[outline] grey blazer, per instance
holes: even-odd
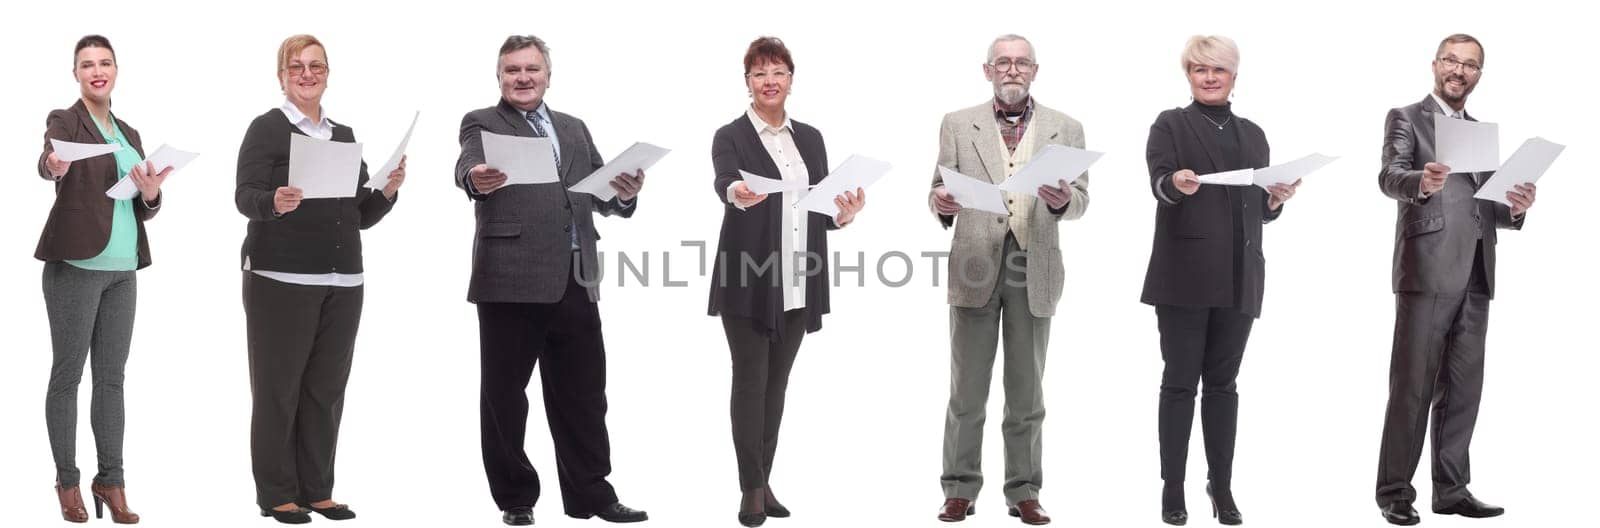
[[[986,305],[1004,269],[1001,260],[1009,222],[1005,215],[966,209],[952,216],[940,215],[933,205],[933,194],[930,190],[929,207],[943,228],[955,227],[948,267],[948,302],[951,306],[974,308]],[[1037,317],[1052,317],[1066,283],[1056,222],[1081,218],[1089,204],[1088,181],[1086,174],[1069,184],[1072,197],[1065,211],[1061,215],[1052,214],[1045,203],[1032,195],[1021,197],[1015,207],[1032,210],[1027,226],[1029,242],[1026,272],[1030,313]],[[938,164],[969,176],[999,184],[1006,178],[1005,164],[1007,158],[993,112],[992,101],[947,114],[941,124]],[[1035,101],[1030,129],[1024,139],[1032,138],[1034,152],[1041,151],[1046,144],[1057,144],[1081,148],[1085,145],[1081,124],[1067,115],[1044,107]],[[936,168],[931,186],[935,189],[945,184]]]
[[[617,199],[602,201],[591,195],[566,190],[604,164],[584,123],[573,116],[551,110],[550,114],[560,145],[559,184],[509,185],[488,194],[477,194],[467,185],[470,168],[485,162],[480,131],[533,138],[534,132],[521,112],[503,100],[498,105],[466,113],[460,128],[460,151],[454,181],[474,201],[476,224],[468,302],[553,303],[562,299],[575,260],[580,261],[580,270],[591,301],[599,301],[596,241],[600,238],[591,214],[632,216],[637,202],[625,206]],[[570,233],[575,226],[580,252],[571,250]]]
[[[1442,110],[1430,94],[1418,103],[1390,110],[1386,119],[1386,132],[1378,183],[1383,193],[1398,202],[1392,269],[1393,292],[1459,293],[1467,290],[1478,241],[1482,240],[1485,278],[1492,298],[1494,287],[1496,228],[1521,229],[1525,216],[1513,220],[1509,207],[1497,202],[1474,199],[1473,194],[1494,172],[1451,173],[1442,189],[1426,198],[1419,196],[1424,164],[1435,161],[1434,115]],[[1466,119],[1476,121],[1469,114]]]

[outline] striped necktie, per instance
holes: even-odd
[[[527,111],[526,118],[534,130],[534,136],[541,138],[549,137],[543,125],[542,117],[535,111]],[[560,162],[560,154],[553,148],[553,156],[556,164],[559,168]]]

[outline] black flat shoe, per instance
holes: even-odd
[[[1211,500],[1213,517],[1217,519],[1220,524],[1227,525],[1242,525],[1242,515],[1234,503],[1230,490],[1221,490],[1214,493],[1212,487],[1209,483],[1206,488],[1207,495]]]
[[[767,514],[763,512],[747,513],[741,511],[738,515],[738,520],[741,525],[752,528],[762,526],[767,518]]]
[[[597,517],[605,521],[613,523],[629,523],[640,522],[648,520],[647,512],[630,508],[618,502],[610,505],[599,511],[587,514],[569,514],[570,517],[585,519],[592,517]]]
[[[534,524],[534,519],[533,512],[531,507],[521,506],[523,507],[513,507],[503,511],[502,520],[504,524],[511,526],[529,526]]]
[[[270,517],[280,523],[287,524],[306,524],[312,522],[307,509],[297,508],[293,510],[283,511],[272,509],[264,509],[259,512],[262,517]]]
[[[309,505],[305,506],[312,511],[330,520],[348,520],[356,518],[356,514],[346,504],[337,504],[328,508],[319,508]]]
[[[1410,502],[1404,501],[1396,501],[1384,506],[1381,510],[1381,514],[1386,521],[1392,524],[1406,526],[1415,525],[1420,522],[1420,517],[1417,511],[1412,507]]]
[[[773,518],[787,518],[791,516],[791,512],[783,505],[775,501],[767,501],[764,506],[766,515]]]
[[[1188,519],[1187,512],[1183,510],[1162,511],[1162,521],[1167,524],[1177,526],[1184,526]]]
[[[1498,516],[1504,514],[1504,508],[1483,503],[1470,495],[1453,505],[1443,508],[1436,508],[1432,511],[1438,514],[1449,515],[1458,515],[1471,518],[1485,518]]]

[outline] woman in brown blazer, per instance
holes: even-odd
[[[69,108],[50,112],[38,169],[40,177],[55,184],[55,199],[34,256],[45,261],[42,280],[54,355],[46,402],[47,427],[56,467],[56,488],[64,520],[83,523],[89,519],[79,488],[79,472],[75,462],[77,391],[86,361],[92,361],[91,423],[96,440],[98,468],[91,487],[98,518],[107,504],[116,523],[136,524],[140,517],[129,510],[125,499],[122,461],[124,369],[129,352],[135,308],[135,271],[151,263],[144,225],[161,207],[160,186],[171,169],[155,173],[144,159],[139,132],[111,114],[111,94],[117,78],[117,59],[107,38],[89,34],[76,43],[73,74],[80,86],[80,99]],[[120,145],[120,151],[69,162],[58,158],[51,141]],[[132,178],[140,195],[128,200],[112,200],[105,192],[122,178]]]

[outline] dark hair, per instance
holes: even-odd
[[[1462,33],[1457,33],[1444,38],[1440,43],[1436,51],[1436,60],[1447,44],[1456,43],[1456,44],[1465,43],[1471,43],[1477,46],[1480,51],[1480,66],[1486,61],[1483,44],[1474,37],[1470,35]]]
[[[785,64],[793,74],[795,67],[789,51],[781,40],[775,37],[767,36],[762,36],[751,42],[744,57],[744,63],[745,73],[749,73],[752,68],[763,62]]]
[[[113,60],[115,62],[115,52],[110,42],[106,37],[96,34],[91,34],[83,37],[78,40],[75,46],[74,53],[74,64],[76,68],[77,54],[86,48],[95,47],[103,48],[111,52]]]
[[[546,63],[546,68],[549,68],[550,59],[548,47],[543,40],[533,35],[510,35],[504,42],[500,49],[499,54],[501,56],[520,50],[532,47],[538,50],[544,58]]]

